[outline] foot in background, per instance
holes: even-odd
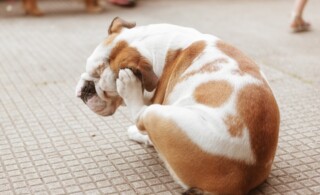
[[[310,23],[307,22],[303,20],[304,19],[300,16],[295,16],[292,21],[290,26],[292,30],[292,32],[296,32],[294,33],[300,32],[309,31],[311,27]]]
[[[309,31],[311,26],[308,22],[305,22],[303,18],[303,13],[305,8],[308,1],[309,0],[296,0],[292,11],[292,21],[290,25],[292,32],[300,32]]]
[[[103,8],[100,6],[99,5],[98,0],[85,0],[86,6],[86,8],[87,12],[92,13],[99,13],[103,11]]]
[[[44,15],[43,12],[40,11],[37,5],[37,4],[36,0],[23,0],[23,4],[26,12],[24,12],[28,15],[37,16],[42,16]]]

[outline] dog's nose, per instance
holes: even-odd
[[[93,81],[86,81],[82,89],[81,88],[81,93],[79,97],[83,100],[83,101],[85,104],[88,100],[89,99],[93,96],[97,94],[95,89],[95,85]]]

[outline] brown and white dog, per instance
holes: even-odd
[[[43,14],[43,12],[39,9],[37,4],[37,0],[23,0],[24,10],[25,8],[26,13],[34,16],[42,16]],[[93,13],[101,12],[102,10],[102,9],[98,4],[98,0],[85,0],[86,8],[88,12]]]
[[[272,92],[263,74],[255,63],[240,51],[214,36],[200,33],[194,29],[166,24],[158,24],[134,27],[136,25],[116,17],[109,28],[109,35],[94,51],[87,61],[86,72],[82,74],[75,93],[96,113],[105,116],[112,115],[120,105],[125,104],[129,109],[136,124],[128,129],[129,137],[136,141],[153,145],[165,163],[173,178],[191,193],[196,189],[213,194],[245,194],[261,183],[267,178],[271,168],[277,146],[279,126],[279,112],[277,104]]]

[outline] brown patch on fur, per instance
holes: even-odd
[[[233,59],[237,61],[239,68],[240,74],[241,76],[242,72],[249,74],[258,79],[263,80],[262,76],[261,76],[259,68],[254,61],[253,61],[243,53],[239,50],[231,45],[222,41],[218,41],[217,44],[217,48],[218,48],[228,56]]]
[[[274,97],[270,88],[266,85],[257,85],[251,84],[246,86],[239,91],[237,102],[237,108],[239,115],[243,120],[250,133],[250,141],[252,149],[258,164],[262,165],[259,170],[256,170],[261,174],[257,174],[256,178],[252,180],[253,185],[260,183],[267,177],[271,168],[271,163],[275,155],[276,150],[278,141],[279,126],[280,120],[280,115],[278,107]]]
[[[241,118],[238,116],[228,115],[224,121],[227,126],[228,126],[228,130],[231,136],[236,137],[241,137],[243,134],[243,128],[245,127],[243,122]]]
[[[174,87],[177,83],[182,73],[191,65],[193,61],[204,49],[206,45],[207,44],[203,41],[198,41],[193,43],[185,49],[181,50],[172,51],[168,51],[166,59],[166,61],[163,72],[160,78],[159,84],[153,97],[152,100],[153,103],[157,103],[161,104],[165,103],[168,96]]]
[[[146,58],[142,56],[136,48],[130,47],[129,47],[127,42],[123,41],[119,41],[112,50],[109,57],[109,62],[111,70],[112,70],[117,76],[120,70],[120,69],[129,68],[134,72],[136,76],[138,76],[142,83],[144,87],[147,91],[151,91],[156,87],[158,80],[158,78],[153,71],[153,68],[151,64]]]
[[[197,74],[209,73],[214,72],[219,70],[219,67],[217,65],[228,62],[228,60],[223,58],[219,58],[202,66],[200,69],[192,71],[186,74],[178,80],[181,82]]]
[[[271,156],[275,155],[273,153],[277,145],[277,140],[280,120],[280,116],[278,107],[274,97],[271,90],[268,86],[262,85],[258,85],[250,84],[241,89],[238,94],[237,103],[237,109],[240,116],[244,121],[246,126],[249,130],[251,138],[251,144],[257,159],[270,159],[270,155]],[[263,145],[270,147],[262,147],[263,150],[258,146]],[[260,156],[257,154],[261,154]]]
[[[120,52],[123,52],[121,51],[128,47],[128,43],[125,41],[119,41],[112,49],[110,54],[109,57],[110,65],[112,70],[118,70],[117,64],[113,63],[116,58]]]
[[[195,90],[193,94],[194,97],[197,102],[200,103],[213,107],[218,107],[225,103],[231,95],[233,91],[233,87],[226,81],[222,80],[218,81],[210,81],[206,83],[199,85]]]
[[[162,75],[160,76],[158,84],[154,95],[151,101],[151,102],[159,104],[161,104],[164,102],[164,98],[166,93],[167,86],[170,76],[170,71],[172,71],[174,67],[173,64],[177,57],[178,56],[179,56],[181,52],[180,48],[179,50],[170,50],[167,52],[164,69]]]

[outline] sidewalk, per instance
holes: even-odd
[[[211,33],[238,47],[258,62],[268,78],[279,104],[281,112],[281,123],[279,143],[277,153],[271,174],[267,181],[250,194],[291,194],[320,194],[320,46],[320,1],[310,1],[306,10],[306,17],[313,25],[313,31],[301,34],[292,34],[287,31],[292,4],[292,0],[236,0],[203,0],[195,1],[165,0],[142,0],[134,9],[121,9],[105,3],[106,10],[103,14],[92,15],[86,14],[82,1],[42,0],[39,5],[46,14],[43,18],[24,17],[19,1],[13,5],[13,12],[4,13],[6,2],[0,2],[0,172],[0,194],[126,194],[180,194],[183,190],[174,182],[153,148],[140,145],[127,139],[126,129],[132,122],[126,109],[122,107],[114,116],[105,118],[96,115],[74,96],[74,89],[80,74],[84,71],[86,59],[97,45],[106,35],[109,24],[116,15],[135,22],[139,25],[164,22],[193,27],[203,32]]]

